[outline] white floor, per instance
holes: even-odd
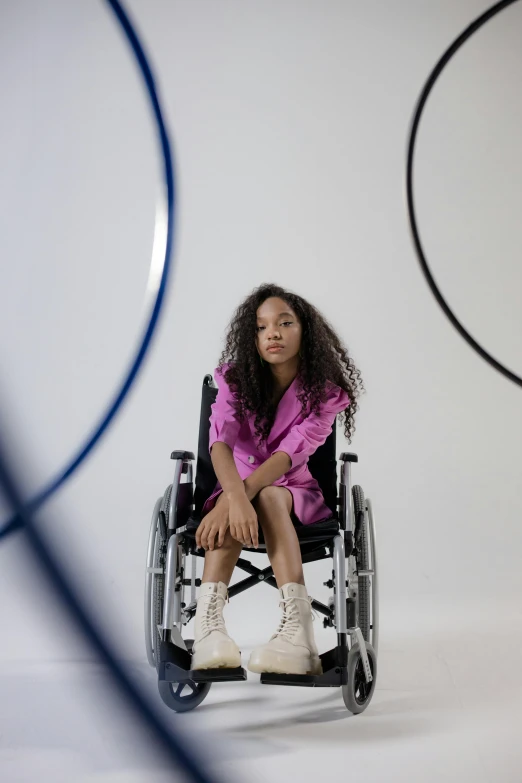
[[[363,780],[368,783],[397,780],[431,782],[518,783],[522,780],[522,615],[517,609],[494,612],[495,607],[446,611],[442,606],[424,610],[404,610],[382,623],[377,687],[371,706],[360,716],[352,716],[344,707],[340,691],[261,686],[255,674],[245,683],[213,686],[205,702],[192,713],[177,717],[156,700],[162,715],[197,742],[198,751],[211,759],[211,770],[222,780],[276,781]],[[0,780],[4,783],[94,781],[126,783],[154,783],[183,778],[171,770],[121,702],[115,701],[104,670],[96,664],[67,662],[38,664],[4,663],[0,677]],[[156,693],[155,673],[143,661],[129,664],[139,683]],[[332,638],[318,633],[318,640],[324,648]]]

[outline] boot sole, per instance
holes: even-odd
[[[323,673],[322,666],[320,659],[314,660],[310,662],[303,662],[303,665],[293,665],[288,662],[286,663],[277,656],[272,656],[271,661],[268,656],[264,661],[257,662],[250,660],[247,667],[249,671],[260,674],[267,673],[282,674],[305,675],[320,675]]]
[[[232,658],[225,658],[209,660],[199,664],[195,663],[191,663],[191,669],[195,671],[211,669],[235,669],[241,667],[242,664],[240,655],[238,658],[230,659]]]

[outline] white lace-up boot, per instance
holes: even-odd
[[[228,590],[226,584],[222,582],[210,582],[201,584],[195,617],[195,636],[191,666],[192,670],[215,668],[235,668],[241,666],[241,656],[238,647],[228,634],[223,617],[223,609],[228,597]]]
[[[248,666],[250,671],[259,673],[266,672],[289,674],[322,674],[322,667],[314,637],[312,625],[313,618],[310,598],[307,593],[306,587],[297,583],[288,583],[280,588],[281,599],[280,605],[283,609],[283,615],[278,629],[267,644],[257,648],[252,652]]]

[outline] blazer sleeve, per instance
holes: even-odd
[[[293,426],[275,451],[284,451],[290,457],[292,469],[306,462],[311,455],[325,442],[331,432],[336,416],[351,403],[346,391],[333,384],[328,393],[327,400],[321,404],[319,414],[312,413],[301,423]]]
[[[218,391],[215,402],[211,406],[209,441],[209,454],[212,446],[217,440],[225,443],[233,449],[238,436],[241,424],[237,418],[234,403],[237,399],[237,395],[231,391],[223,376],[224,371],[227,369],[228,365],[224,365],[214,369],[214,376],[218,378]]]

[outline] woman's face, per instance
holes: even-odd
[[[289,305],[279,297],[270,297],[264,301],[257,311],[256,342],[257,349],[263,360],[273,365],[282,364],[298,356],[301,344],[302,332],[301,324],[297,316]],[[280,350],[269,350],[269,346],[276,344]]]

